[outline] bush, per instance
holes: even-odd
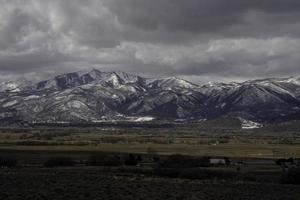
[[[160,177],[178,178],[179,175],[181,170],[180,169],[172,168],[155,168],[153,171],[153,175]]]
[[[289,184],[291,184],[300,185],[300,168],[290,168],[288,172],[283,175],[282,179],[282,183]]]
[[[177,154],[178,155],[172,155],[167,158],[160,163],[161,165],[161,167],[170,168],[186,168],[201,167],[205,167],[209,166],[209,158],[207,157],[202,157],[198,158],[194,157],[181,155]]]
[[[120,158],[121,157],[116,156],[104,155],[98,154],[100,155],[92,155],[88,158],[87,163],[87,165],[94,166],[120,166],[122,164]]]
[[[205,169],[194,168],[190,169],[186,169],[182,170],[179,174],[179,178],[194,179],[234,179],[237,175],[236,173],[222,170],[211,170]]]
[[[133,154],[129,154],[128,158],[126,159],[124,163],[125,165],[134,166],[138,164],[137,160]]]
[[[285,166],[287,163],[294,164],[294,159],[292,158],[288,158],[290,159],[280,159],[276,160],[276,164],[280,166]]]
[[[153,170],[153,175],[161,177],[177,178],[192,179],[232,179],[236,178],[237,174],[238,173],[228,171],[220,170],[213,170],[197,168],[157,168]]]
[[[66,157],[52,157],[54,158],[49,158],[44,164],[45,167],[63,167],[74,166],[75,162],[75,161],[70,158]]]
[[[0,157],[0,166],[1,168],[5,167],[10,168],[16,167],[18,163],[17,159],[13,157]]]

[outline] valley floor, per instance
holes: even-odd
[[[198,127],[164,129],[114,129],[82,129],[78,128],[66,129],[0,129],[0,175],[0,199],[11,200],[60,200],[64,199],[89,200],[101,199],[106,200],[205,200],[300,200],[299,176],[300,136],[298,131],[283,132],[279,134],[262,130],[220,130],[209,132],[210,128],[202,130]],[[295,162],[288,166],[278,164],[278,158],[295,158]],[[227,159],[228,163],[218,164],[210,163],[210,158]],[[136,163],[128,163],[132,157]],[[53,166],[48,166],[52,161]]]
[[[104,173],[95,169],[76,168],[56,169],[45,169],[27,168],[29,169],[0,170],[0,199],[11,200],[15,200],[19,199],[26,200],[49,200],[72,199],[81,200],[85,199],[122,200],[136,200],[140,199],[147,200],[166,200],[170,199],[191,200],[213,200],[217,199],[230,200],[235,200],[239,199],[248,200],[298,200],[300,197],[300,186],[274,184],[270,183],[237,182],[217,180],[204,180],[200,181],[180,179],[147,177],[141,175],[113,173]]]
[[[181,154],[185,155],[200,156],[219,156],[238,157],[261,158],[272,158],[289,157],[300,158],[300,145],[290,145],[254,144],[229,144],[207,145],[176,144],[114,144],[104,143],[95,146],[91,145],[21,145],[0,145],[0,150],[3,151],[9,150],[26,151],[51,151],[55,152],[59,151],[74,152],[100,152],[133,153],[137,153],[146,154],[149,147],[155,149],[159,154],[164,155]]]

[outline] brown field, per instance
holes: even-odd
[[[298,132],[289,132],[285,135],[269,133],[262,134],[251,131],[242,132],[241,130],[213,130],[213,133],[185,127],[177,129],[48,129],[0,130],[0,158],[14,158],[18,163],[16,168],[0,168],[0,199],[12,200],[21,199],[114,199],[167,199],[219,199],[274,200],[289,199],[300,200],[300,185],[288,185],[285,178],[287,173],[274,162],[279,158],[300,158],[300,137]],[[160,158],[159,163],[154,163],[156,167],[148,166],[127,166],[125,162],[117,166],[89,166],[88,159],[93,155],[120,157],[126,159],[131,152],[135,157],[140,156],[147,163],[152,155]],[[242,162],[242,165],[218,166],[209,166],[201,167],[192,165],[184,166],[192,159],[196,160],[205,157],[215,157],[213,156],[227,157],[234,162]],[[187,161],[177,160],[183,165],[176,168],[169,168],[162,165],[168,158],[176,154],[186,155],[191,159]],[[62,158],[74,161],[74,166],[49,168],[44,164],[52,158]]]
[[[136,153],[141,153],[143,154],[147,153],[147,149],[150,147],[156,150],[158,154],[167,155],[175,154],[179,154],[199,156],[216,156],[239,157],[266,158],[296,157],[300,157],[300,145],[272,145],[264,144],[266,145],[250,144],[229,144],[207,145],[200,145],[178,144],[115,144],[103,143],[96,146],[92,145],[84,145],[80,146],[74,145],[1,145],[0,149],[5,150],[21,150],[54,151],[71,151],[104,152]]]
[[[247,200],[298,200],[300,196],[299,192],[300,186],[285,185],[266,183],[243,182],[214,180],[193,180],[179,179],[159,178],[130,174],[119,174],[103,173],[96,169],[78,169],[35,169],[13,170],[0,170],[0,199],[11,200],[21,199],[24,200],[42,199],[47,200],[76,199],[78,200],[91,199],[131,200],[141,199],[146,200],[151,200],[155,199],[160,200],[172,200],[176,199],[185,200],[213,200],[217,199],[232,200],[236,200],[240,199]]]

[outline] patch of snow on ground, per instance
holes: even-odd
[[[18,88],[14,89],[10,92],[18,92],[22,91]]]
[[[226,103],[222,103],[221,106],[221,108],[224,108],[226,105]]]
[[[73,101],[68,102],[68,106],[70,107],[77,108],[77,109],[87,106],[85,104],[79,101],[75,100]]]
[[[26,96],[28,97],[24,98],[24,100],[28,100],[37,99],[40,97],[36,95],[29,95],[31,96]]]
[[[118,96],[114,94],[112,96],[113,99],[118,99]]]
[[[155,119],[154,117],[149,117],[145,116],[147,117],[140,117],[134,120],[136,122],[144,122],[151,121]]]
[[[58,121],[55,123],[60,124],[69,124],[71,122],[63,121]]]
[[[64,98],[65,97],[59,96],[58,96],[53,99],[58,100],[60,100]]]
[[[93,123],[96,123],[107,122],[107,120],[92,120]]]
[[[18,101],[17,100],[13,100],[13,101],[8,102],[3,105],[3,107],[9,107],[14,105],[18,103]]]
[[[243,129],[253,129],[262,128],[263,126],[262,124],[248,120],[247,120],[240,118],[239,120],[242,122],[241,127]]]

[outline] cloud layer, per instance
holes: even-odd
[[[300,75],[300,25],[300,4],[299,0],[205,0],[158,0],[154,1],[144,0],[55,0],[48,1],[37,0],[0,0],[0,79],[4,77],[8,78],[25,74],[29,77],[43,78],[53,74],[95,67],[106,70],[119,70],[149,75],[172,76],[182,76],[193,79],[214,80],[246,79],[260,77]]]

